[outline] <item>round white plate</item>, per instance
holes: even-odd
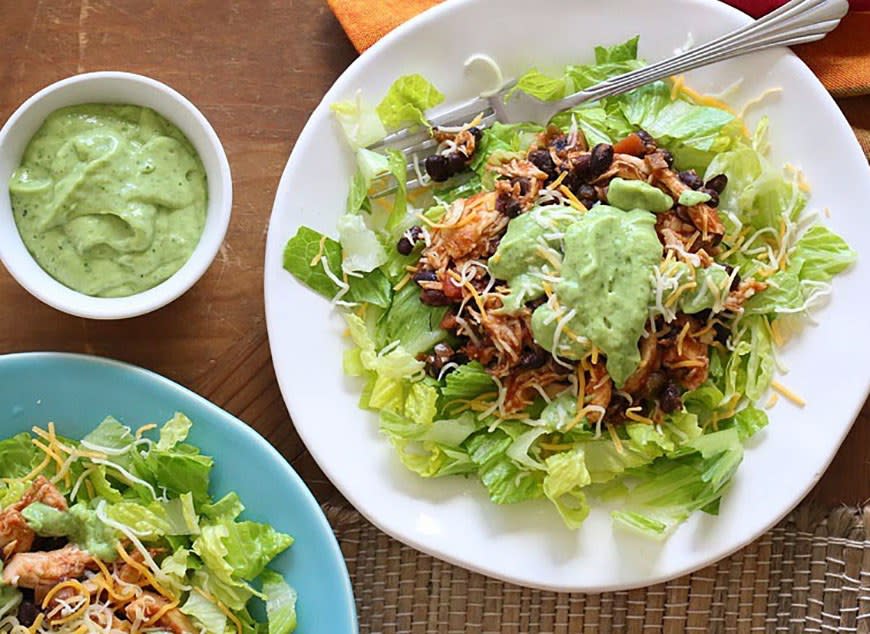
[[[712,0],[613,0],[609,2],[572,2],[556,0],[470,0],[445,3],[397,29],[353,63],[329,91],[304,128],[281,179],[271,219],[265,263],[265,296],[270,340],[277,377],[295,425],[315,460],[347,499],[378,527],[405,543],[449,562],[518,584],[563,591],[604,591],[652,584],[698,569],[748,544],[792,509],[822,475],[863,403],[870,384],[870,341],[865,332],[870,313],[870,271],[865,260],[835,281],[833,301],[816,314],[819,324],[788,345],[781,358],[792,370],[781,380],[808,400],[802,409],[782,400],[771,412],[771,425],[753,441],[716,518],[698,512],[665,541],[655,542],[613,528],[606,508],[596,508],[579,531],[566,530],[555,510],[543,501],[503,507],[492,504],[478,481],[459,477],[425,480],[403,468],[389,443],[378,434],[376,417],[357,408],[360,385],[342,375],[343,323],[326,301],[301,285],[282,269],[282,248],[301,224],[334,236],[337,218],[343,213],[354,161],[327,106],[361,91],[374,104],[401,74],[421,73],[446,94],[446,104],[473,96],[478,88],[463,73],[463,62],[474,52],[488,53],[501,64],[507,78],[533,67],[553,71],[568,63],[591,61],[593,45],[618,43],[640,33],[640,55],[652,61],[671,54],[691,37],[702,43],[747,21],[746,15]],[[870,254],[870,227],[866,207],[870,197],[868,165],[851,131],[832,99],[801,61],[788,51],[775,49],[692,73],[689,83],[701,91],[716,92],[743,80],[727,100],[738,107],[769,88],[783,89],[749,112],[750,124],[769,114],[773,161],[801,166],[814,189],[809,207],[832,211],[823,221],[844,236],[861,255]]]

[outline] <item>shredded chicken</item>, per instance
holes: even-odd
[[[484,192],[465,199],[457,199],[450,207],[441,222],[430,230],[430,244],[424,250],[420,259],[426,268],[436,271],[446,271],[452,264],[456,269],[463,263],[469,260],[489,257],[495,250],[499,239],[506,229],[509,219],[496,210],[496,192]]]
[[[741,281],[737,288],[730,292],[724,303],[724,309],[739,313],[746,301],[757,293],[766,289],[769,284],[750,278]]]
[[[510,196],[519,202],[523,211],[533,206],[544,183],[549,176],[528,160],[512,159],[510,162],[498,165],[490,166],[489,169],[503,177],[496,181],[496,192],[503,196]]]
[[[505,381],[506,394],[504,402],[504,408],[507,413],[515,412],[523,409],[533,402],[540,394],[539,390],[545,390],[548,386],[565,381],[565,376],[563,372],[558,370],[553,361],[549,361],[540,368],[526,369],[513,372]]]
[[[709,344],[695,334],[703,329],[703,323],[695,317],[681,314],[673,323],[673,328],[671,336],[660,339],[660,345],[662,349],[662,364],[672,378],[676,380],[687,390],[697,389],[707,380],[709,367]],[[688,328],[684,327],[689,324]]]
[[[69,545],[58,550],[46,552],[25,552],[15,554],[3,569],[2,579],[4,583],[19,587],[34,589],[43,586],[53,586],[63,580],[81,577],[87,569],[95,568],[94,558],[89,554],[73,545]]]
[[[701,203],[685,207],[688,216],[695,228],[701,231],[703,241],[717,242],[725,234],[725,228],[720,219],[717,210],[705,203]],[[652,184],[660,187],[677,201],[681,194],[687,191],[692,191],[691,187],[680,180],[678,174],[669,168],[659,169],[652,171]],[[648,166],[653,165],[660,167],[661,162],[648,156],[645,160]]]
[[[594,184],[602,184],[608,182],[613,178],[618,177],[629,180],[647,180],[650,175],[649,167],[644,160],[634,156],[626,154],[614,154],[610,168],[593,181]]]
[[[30,488],[22,495],[21,499],[0,512],[0,551],[2,551],[3,559],[7,559],[16,553],[29,552],[35,538],[34,532],[30,529],[20,512],[35,502],[39,502],[60,510],[67,510],[67,503],[63,496],[53,484],[40,474],[34,481]]]
[[[704,267],[710,266],[714,261],[707,250],[714,248],[709,243],[702,240],[700,232],[691,224],[682,220],[676,212],[672,210],[656,215],[656,230],[660,241],[666,249],[670,249],[680,254],[693,254],[698,258],[697,265]]]
[[[169,605],[169,601],[162,597],[151,592],[144,592],[142,595],[125,606],[124,611],[130,621],[148,621]],[[155,621],[154,625],[159,629],[167,629],[175,634],[196,634],[197,631],[188,617],[177,608],[170,608]]]
[[[625,382],[622,387],[622,390],[632,396],[645,391],[649,377],[655,371],[659,369],[661,362],[658,340],[656,334],[651,334],[644,338],[641,338],[640,345],[641,362],[635,371]]]

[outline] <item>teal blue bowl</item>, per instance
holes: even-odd
[[[210,402],[167,379],[143,369],[102,358],[58,353],[26,353],[0,356],[0,437],[4,438],[52,420],[62,435],[80,439],[108,414],[133,427],[152,422],[161,424],[179,410],[194,421],[190,441],[215,458],[211,490],[215,497],[234,489],[245,503],[247,518],[268,523],[296,538],[295,544],[271,564],[298,591],[298,634],[345,634],[358,632],[351,584],[343,557],[328,522],[306,485],[272,446],[248,426]]]

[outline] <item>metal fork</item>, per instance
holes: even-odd
[[[507,95],[517,82],[512,80],[491,96],[477,98],[434,116],[429,122],[436,127],[450,127],[464,124],[478,115],[483,116],[478,127],[485,128],[496,122],[509,123],[524,121],[547,122],[555,114],[583,103],[621,94],[661,79],[735,57],[777,46],[790,46],[819,40],[836,27],[848,10],[848,0],[792,0],[756,21],[734,30],[709,42],[643,68],[616,76],[557,101],[545,102],[517,90],[506,100]],[[390,148],[402,151],[407,159],[407,187],[411,189],[421,186],[417,173],[417,161],[439,145],[427,131],[414,127],[396,131],[368,148],[376,151]],[[394,184],[373,195],[382,196],[396,190]]]

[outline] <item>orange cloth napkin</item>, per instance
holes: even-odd
[[[825,86],[836,96],[852,96],[870,93],[870,11],[853,11],[847,15],[836,30],[821,41],[796,47],[796,51],[819,77]],[[361,52],[369,47],[394,28],[421,12],[437,4],[441,0],[326,0],[357,50]],[[760,0],[732,0],[729,2],[752,13],[753,3],[757,6],[773,3]],[[868,0],[853,0],[852,7],[864,9]]]

